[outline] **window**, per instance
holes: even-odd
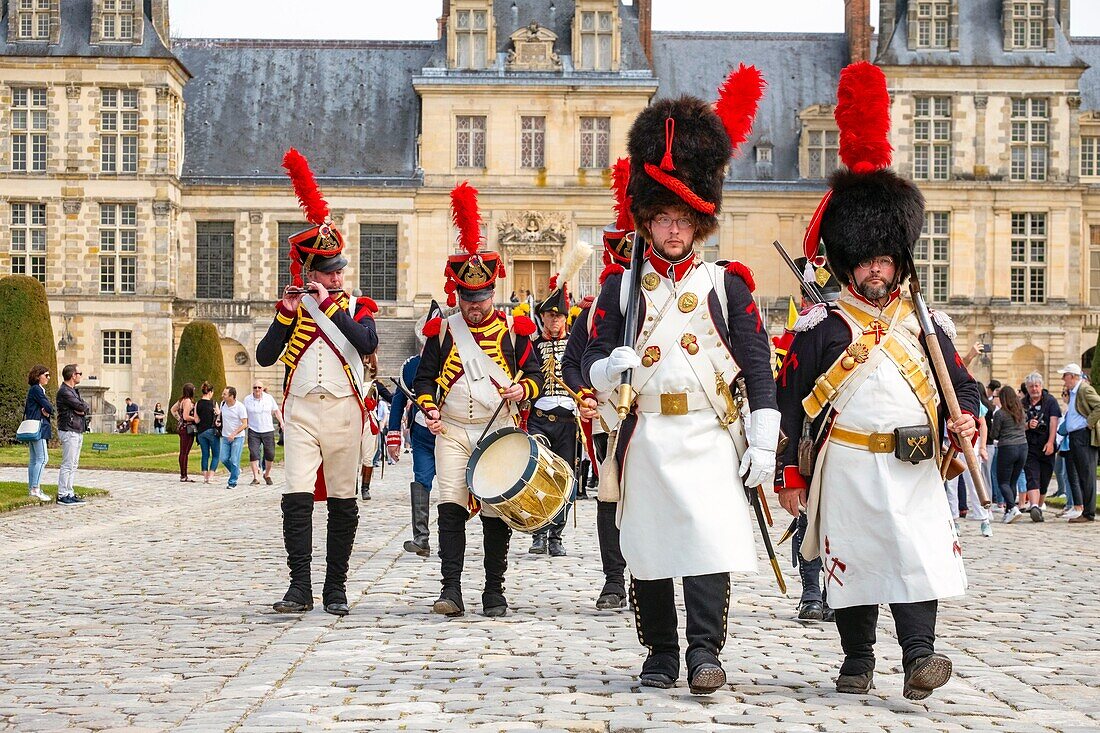
[[[289,256],[290,250],[289,237],[294,234],[305,229],[307,225],[300,222],[278,222],[278,240],[277,245],[278,257],[276,265],[277,273],[277,292],[275,297],[281,298],[285,288],[291,284],[291,280]]]
[[[45,285],[46,251],[46,205],[38,203],[11,203],[10,251],[11,255],[11,275],[29,275]]]
[[[943,0],[932,2],[918,2],[916,6],[917,10],[916,30],[917,34],[917,47],[922,48],[933,48],[942,49],[948,47],[949,29],[950,2]]]
[[[102,331],[103,343],[103,365],[132,365],[132,332],[119,330]]]
[[[951,139],[952,129],[950,97],[915,97],[914,138],[914,177],[923,180],[948,180],[951,166]]]
[[[136,173],[138,158],[138,89],[101,89],[100,143],[101,171],[105,173]]]
[[[839,167],[839,161],[838,130],[809,130],[808,135],[808,166],[807,177],[817,179],[827,178]]]
[[[583,70],[608,71],[612,70],[613,24],[613,17],[611,11],[581,11],[579,27],[581,40],[580,49],[581,58],[577,69]]]
[[[914,248],[914,260],[919,280],[932,303],[945,303],[949,296],[950,212],[928,211],[925,215],[924,229]]]
[[[196,299],[230,299],[234,297],[234,224],[230,221],[206,221],[197,223],[196,260]]]
[[[456,10],[455,36],[457,53],[456,60],[457,69],[483,69],[487,67],[488,51],[488,12],[484,10]]]
[[[1089,305],[1094,306],[1100,306],[1100,226],[1096,225],[1089,225],[1090,247],[1089,251],[1090,255]]]
[[[594,253],[581,268],[574,283],[568,283],[572,301],[579,301],[588,295],[597,295],[599,288],[598,279],[604,268],[601,254],[603,250],[603,226],[578,226],[578,240],[586,242],[593,246]]]
[[[1011,213],[1011,243],[1010,298],[1013,303],[1041,304],[1045,302],[1046,293],[1047,231],[1047,217],[1045,213]]]
[[[134,0],[102,0],[102,39],[108,41],[131,41],[134,37]]]
[[[609,164],[610,130],[610,117],[581,117],[580,168],[607,168]]]
[[[362,293],[377,300],[392,301],[397,299],[397,288],[398,228],[396,224],[360,224],[360,252],[359,256],[360,272],[359,282]]]
[[[720,234],[716,230],[704,241],[695,245],[696,250],[702,257],[704,261],[713,263],[719,258],[720,246]]]
[[[456,138],[457,146],[456,167],[464,167],[485,168],[486,136],[486,116],[458,116],[456,124]]]
[[[1012,22],[1013,46],[1018,49],[1037,49],[1046,47],[1046,0],[1031,0],[1027,2],[1014,2],[1012,6]]]
[[[12,130],[12,171],[42,172],[46,171],[47,151],[47,129],[48,125],[47,98],[47,88],[14,88],[12,92],[11,126]]]
[[[1098,153],[1100,153],[1100,137],[1096,136],[1082,136],[1081,140],[1080,155],[1080,176],[1095,176],[1100,175],[1100,164],[1098,164]]]
[[[136,204],[124,204],[102,203],[100,207],[99,251],[100,255],[100,293],[136,293],[137,238]]]
[[[520,146],[521,168],[544,168],[545,117],[537,116],[521,116],[521,131]]]
[[[1048,152],[1049,101],[1044,98],[1012,98],[1011,103],[1011,165],[1010,176],[1011,180],[1045,181],[1047,176]]]
[[[18,31],[17,36],[19,40],[32,40],[37,41],[48,40],[50,36],[50,0],[19,0],[18,11]]]

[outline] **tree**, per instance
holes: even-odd
[[[7,444],[13,443],[16,429],[23,418],[23,412],[28,388],[27,377],[33,365],[42,364],[50,369],[51,381],[46,393],[52,401],[61,376],[57,366],[57,358],[47,296],[43,285],[32,277],[14,275],[0,278],[0,443]]]
[[[191,382],[195,388],[195,399],[201,398],[200,387],[204,380],[213,385],[215,398],[220,394],[226,383],[224,364],[219,335],[215,325],[207,321],[193,321],[184,328],[175,357],[171,398],[172,404],[181,396],[183,383]],[[167,426],[169,432],[176,431],[177,423],[175,415],[169,415]]]
[[[1092,356],[1090,372],[1090,377],[1091,383],[1095,388],[1100,389],[1100,361],[1100,332],[1098,330],[1096,347],[1092,351]]]

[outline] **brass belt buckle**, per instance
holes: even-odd
[[[687,393],[683,392],[679,393],[662,393],[660,396],[661,410],[661,414],[666,415],[684,415],[688,414],[688,406]]]
[[[894,450],[894,435],[891,433],[870,433],[868,440],[868,446],[871,453],[892,453]]]

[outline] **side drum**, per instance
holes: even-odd
[[[471,492],[483,503],[494,508],[504,521],[515,530],[531,534],[547,526],[564,511],[572,491],[574,475],[571,467],[544,444],[521,430],[507,426],[490,434],[474,450],[467,465],[466,480]]]

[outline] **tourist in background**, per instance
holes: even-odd
[[[62,375],[64,380],[57,393],[56,398],[58,413],[58,431],[62,449],[62,458],[58,476],[58,487],[57,502],[58,506],[74,506],[84,504],[83,500],[76,496],[74,488],[74,481],[82,447],[87,418],[91,411],[89,405],[81,398],[76,389],[82,378],[82,373],[77,364],[68,364],[63,368]]]
[[[126,407],[125,410],[128,427],[131,434],[137,434],[139,431],[140,420],[139,415],[140,406],[131,400],[128,396],[125,400]]]
[[[160,402],[156,402],[153,413],[154,425],[153,424],[155,434],[166,434],[166,428],[165,424],[166,414]]]
[[[259,485],[261,458],[264,462],[263,477],[267,485],[273,485],[271,474],[275,457],[275,432],[274,423],[276,419],[282,427],[282,417],[274,398],[266,392],[263,383],[257,380],[253,383],[252,392],[242,400],[247,416],[247,441],[251,468],[253,476],[252,485]]]
[[[216,410],[213,400],[213,387],[205,380],[200,387],[201,396],[196,405],[196,412],[198,417],[196,438],[199,444],[201,452],[201,468],[205,484],[210,482],[218,464],[220,436],[215,426]]]
[[[1015,390],[1005,385],[999,392],[1000,409],[994,414],[989,438],[997,443],[996,463],[997,487],[1006,508],[1002,521],[1008,524],[1021,515],[1021,511],[1026,495],[1023,491],[1017,494],[1016,486],[1023,471],[1028,454],[1028,442],[1025,434],[1027,422],[1023,406]]]
[[[1066,493],[1066,506],[1068,511],[1062,515],[1072,523],[1086,523],[1095,521],[1097,450],[1096,446],[1100,441],[1096,435],[1100,430],[1100,394],[1087,382],[1079,364],[1071,363],[1059,371],[1068,394],[1064,424],[1069,443],[1069,450],[1066,458],[1069,489]]]
[[[49,382],[50,372],[45,365],[36,365],[30,371],[28,377],[29,388],[25,403],[23,420],[41,420],[41,425],[38,440],[29,441],[28,486],[30,496],[44,502],[52,501],[41,489],[40,482],[41,476],[48,459],[47,442],[52,435],[49,419],[54,414],[54,408],[46,396],[45,387]]]
[[[220,408],[221,430],[221,438],[219,448],[219,453],[222,463],[229,472],[227,488],[232,489],[236,488],[238,481],[240,469],[240,460],[245,438],[245,432],[248,427],[248,416],[243,404],[237,401],[237,393],[235,387],[227,387],[225,391],[226,397]]]
[[[1045,389],[1042,376],[1035,371],[1025,379],[1027,398],[1024,402],[1025,415],[1028,422],[1026,432],[1028,451],[1024,469],[1026,480],[1026,504],[1019,504],[1017,513],[1028,512],[1033,522],[1042,522],[1045,497],[1054,469],[1054,455],[1056,451],[1056,434],[1062,411],[1056,398]]]
[[[178,421],[177,431],[179,438],[179,446],[178,461],[181,482],[195,482],[188,476],[188,464],[190,451],[193,446],[198,430],[198,418],[196,412],[194,398],[194,385],[189,382],[183,385],[180,398],[171,408]]]

